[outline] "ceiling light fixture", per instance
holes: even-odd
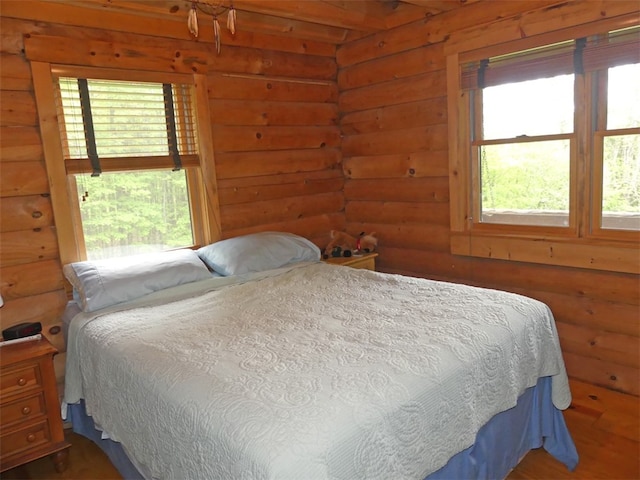
[[[191,6],[188,16],[187,24],[190,32],[194,37],[198,37],[199,30],[197,14],[198,10],[205,14],[213,18],[214,39],[216,47],[217,54],[220,54],[221,46],[221,37],[220,26],[218,21],[218,17],[225,12],[227,12],[227,20],[226,25],[231,34],[235,34],[236,28],[236,11],[233,5],[233,0],[230,0],[228,7],[223,5],[224,0],[219,0],[217,5],[200,0],[193,0]]]

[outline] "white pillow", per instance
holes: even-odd
[[[280,232],[263,232],[226,239],[200,248],[197,252],[201,259],[214,271],[224,276],[256,272],[282,267],[294,263],[306,261],[318,261],[320,257],[320,249],[312,242],[295,234]]]
[[[63,266],[63,273],[77,292],[80,306],[86,313],[135,299],[156,291],[183,284],[211,278],[211,274],[194,250],[187,249],[177,250],[103,260],[78,262]]]

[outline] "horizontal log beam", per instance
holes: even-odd
[[[404,154],[396,154],[347,157],[343,159],[343,169],[346,177],[354,179],[397,178],[442,177],[448,176],[448,152],[444,150],[429,151],[423,150]]]
[[[326,169],[337,169],[341,160],[340,150],[336,148],[323,148],[321,149],[294,149],[271,151],[264,151],[221,153],[216,153],[216,169],[218,180],[221,181],[225,179],[234,178],[316,171]]]

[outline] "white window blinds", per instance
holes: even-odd
[[[60,122],[66,159],[90,159],[94,173],[99,174],[92,155],[99,159],[118,158],[162,157],[169,159],[174,168],[181,168],[180,155],[196,154],[196,145],[192,99],[189,86],[144,82],[131,82],[89,79],[59,78],[59,109],[62,113]]]

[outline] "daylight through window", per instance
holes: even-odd
[[[59,102],[58,106],[66,169],[71,187],[77,191],[76,238],[87,259],[107,258],[195,245],[191,203],[194,192],[190,191],[189,170],[198,164],[191,86],[185,85],[60,77],[59,82]]]
[[[451,169],[457,174],[450,176],[452,253],[582,266],[637,271],[637,254],[631,245],[637,245],[640,232],[640,27],[636,26],[513,52],[505,52],[506,44],[451,55],[448,65],[451,127],[458,135],[451,135]],[[520,44],[532,44],[528,38]],[[627,266],[633,258],[636,266]],[[559,35],[546,35],[551,40]]]
[[[486,228],[487,224],[564,228],[576,232],[581,209],[599,212],[589,226],[591,233],[604,230],[640,230],[640,84],[640,54],[629,47],[637,44],[638,28],[594,36],[476,61],[463,66],[462,87],[468,90],[469,142],[471,157],[471,218],[476,228]],[[582,162],[598,185],[595,189],[597,205],[578,202],[577,182],[578,162]],[[578,131],[590,132],[589,156],[578,157]]]

